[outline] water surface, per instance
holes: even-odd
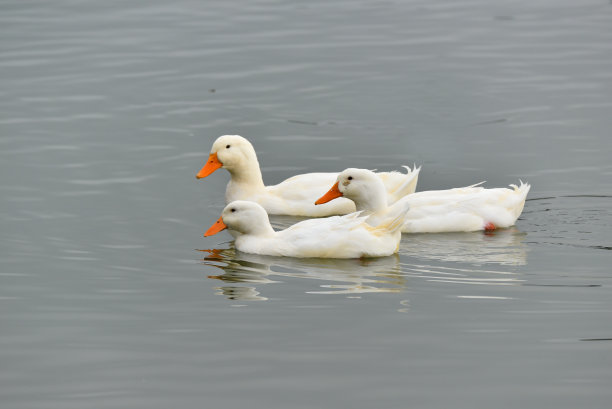
[[[6,408],[272,408],[350,407],[355,408],[472,408],[476,407],[605,408],[612,398],[611,319],[612,142],[612,7],[609,1],[381,1],[289,2],[256,0],[231,2],[157,1],[6,1],[0,6],[0,399]],[[302,260],[256,256],[235,252],[226,233],[205,239],[201,235],[219,216],[228,175],[222,170],[199,182],[194,178],[216,136],[229,133],[247,136],[257,149],[266,183],[273,184],[302,171],[338,171],[351,166],[389,171],[414,162],[422,167],[418,190],[450,188],[484,181],[491,188],[527,180],[533,187],[517,226],[493,233],[417,234],[403,236],[399,255],[375,260]],[[274,227],[284,228],[300,219],[274,216]]]

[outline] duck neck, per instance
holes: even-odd
[[[268,220],[266,223],[259,226],[258,227],[256,235],[260,237],[269,237],[274,236],[276,232],[274,230],[270,224]]]
[[[369,213],[375,213],[383,211],[387,208],[387,196],[385,190],[377,189],[372,189],[365,192],[357,197],[351,198],[354,201],[357,211],[361,211]]]
[[[252,157],[240,162],[237,166],[230,166],[226,167],[231,176],[231,182],[243,186],[249,186],[250,189],[262,189],[265,187],[257,158],[253,151]]]
[[[271,237],[276,233],[272,227],[267,216],[264,218],[253,218],[249,219],[247,226],[240,228],[242,234],[252,236],[256,236],[261,238],[266,237]]]

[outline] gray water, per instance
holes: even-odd
[[[0,404],[1,408],[608,408],[612,397],[612,237],[612,4],[607,0],[316,1],[148,1],[2,0],[0,8]],[[235,252],[226,233],[204,239],[201,234],[219,217],[228,174],[222,170],[199,182],[194,178],[217,135],[242,134],[255,144],[268,185],[307,171],[338,171],[350,166],[388,170],[415,163],[423,166],[418,190],[456,187],[486,180],[490,188],[527,180],[533,187],[517,226],[488,235],[477,233],[404,235],[399,255],[375,260],[303,260],[254,256]],[[273,225],[282,229],[299,219],[274,216]]]

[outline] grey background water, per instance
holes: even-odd
[[[0,400],[2,408],[346,408],[473,408],[478,407],[605,408],[612,397],[612,287],[610,265],[612,213],[612,5],[608,0],[406,1],[137,1],[0,1]],[[455,187],[485,180],[490,188],[526,180],[533,186],[518,226],[492,234],[404,235],[399,256],[364,262],[278,259],[234,253],[227,234],[205,239],[201,235],[220,213],[227,173],[219,172],[200,182],[194,179],[217,135],[237,133],[253,140],[268,184],[308,171],[338,171],[350,166],[389,170],[413,162],[423,166],[418,190]],[[272,220],[276,227],[288,226],[297,219],[280,216]]]

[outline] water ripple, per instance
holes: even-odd
[[[207,255],[200,261],[204,265],[221,269],[223,274],[207,276],[210,278],[233,284],[242,283],[264,285],[279,283],[284,278],[293,278],[320,281],[319,290],[307,290],[308,294],[334,294],[355,295],[367,293],[397,293],[406,291],[409,279],[423,279],[430,282],[468,285],[518,285],[524,281],[518,278],[514,272],[488,269],[450,267],[420,264],[402,263],[398,256],[364,260],[302,259],[280,258],[247,254],[238,252],[232,249],[201,250]],[[245,291],[234,285],[217,287],[220,293],[236,301],[244,291],[248,299],[257,294],[256,300],[266,299],[258,295],[263,291],[251,285]]]
[[[121,177],[102,179],[76,179],[68,180],[67,182],[75,185],[94,186],[112,185],[121,184],[130,184],[141,183],[148,180],[154,179],[156,177],[153,175],[144,175],[146,176],[125,177]]]

